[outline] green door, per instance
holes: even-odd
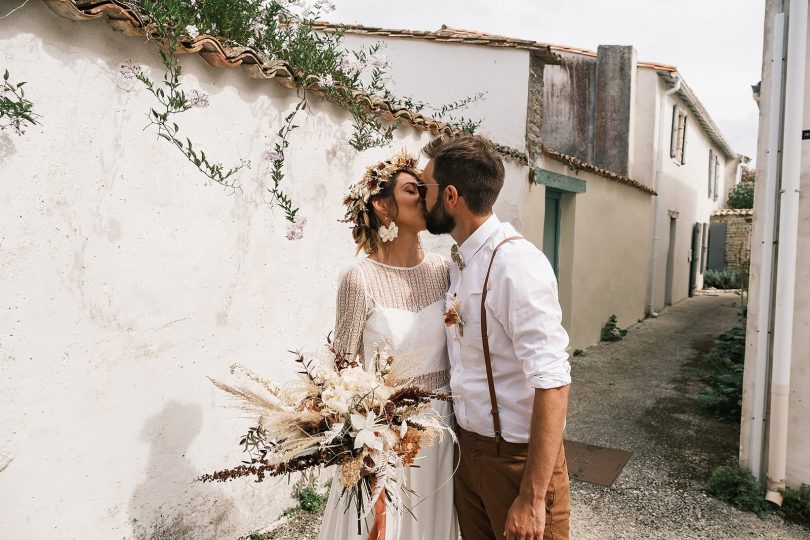
[[[544,253],[550,262],[557,277],[559,277],[559,254],[560,232],[560,220],[561,192],[559,191],[547,188],[546,191],[543,239],[543,249]]]

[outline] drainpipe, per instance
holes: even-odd
[[[761,259],[759,267],[757,324],[756,343],[754,362],[754,386],[752,400],[751,423],[748,467],[758,480],[761,476],[764,445],[767,385],[771,338],[771,326],[773,294],[773,272],[775,249],[776,213],[775,208],[779,197],[777,186],[781,137],[781,121],[783,98],[784,24],[785,13],[778,13],[773,18],[773,31],[770,96],[768,115],[769,120],[764,185],[764,204],[760,215],[762,226],[760,241]]]
[[[676,72],[672,74],[676,81],[675,86],[669,90],[665,92],[661,99],[659,111],[658,157],[657,168],[654,181],[654,189],[657,193],[654,204],[653,225],[652,254],[652,263],[649,292],[648,300],[646,310],[648,316],[657,317],[658,313],[654,311],[658,252],[658,244],[660,232],[659,218],[661,195],[661,179],[663,175],[664,159],[664,153],[666,146],[664,142],[665,131],[664,127],[666,114],[667,97],[679,91],[681,87],[681,79],[678,73]]]
[[[796,271],[801,161],[801,138],[803,114],[807,35],[808,0],[791,0],[789,5],[788,22],[787,59],[784,114],[781,198],[780,202],[779,255],[776,276],[776,294],[774,328],[774,342],[772,367],[767,500],[781,506],[782,498],[780,491],[785,487],[791,361],[793,333],[794,301]]]
[[[762,192],[765,198],[761,216],[762,232],[760,239],[760,247],[762,255],[759,266],[759,283],[757,316],[756,353],[754,360],[754,381],[753,404],[751,410],[751,431],[749,440],[748,467],[757,479],[762,478],[762,458],[765,436],[765,412],[768,376],[768,361],[770,354],[772,319],[773,287],[774,239],[776,228],[776,202],[779,198],[777,179],[779,174],[780,140],[780,130],[782,114],[782,86],[785,34],[785,13],[777,13],[773,18],[773,40],[771,54],[771,97],[768,112],[768,148],[766,152],[765,173],[765,186]]]

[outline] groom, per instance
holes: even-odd
[[[570,369],[567,352],[568,336],[562,327],[556,277],[546,257],[508,223],[501,222],[491,211],[504,182],[504,164],[491,142],[477,135],[432,140],[422,151],[430,158],[423,175],[428,231],[434,234],[450,233],[458,245],[453,246],[448,307],[446,317],[452,388],[459,438],[456,460],[459,467],[454,480],[454,498],[463,540],[569,539],[570,506],[569,481],[562,442],[570,380]]]

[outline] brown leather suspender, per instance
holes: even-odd
[[[481,326],[483,349],[488,384],[492,409],[491,410],[495,435],[496,444],[502,440],[500,419],[495,390],[487,330],[487,321],[485,303],[487,296],[487,285],[495,255],[502,245],[510,241],[515,240],[522,239],[522,236],[514,236],[505,239],[497,245],[493,251],[487,272],[483,287],[481,303]]]

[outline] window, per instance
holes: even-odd
[[[685,164],[686,133],[687,127],[687,116],[685,111],[674,105],[673,107],[671,141],[670,155],[678,164]]]
[[[719,196],[719,155],[710,148],[709,153],[708,182],[708,197],[716,201],[718,200]]]

